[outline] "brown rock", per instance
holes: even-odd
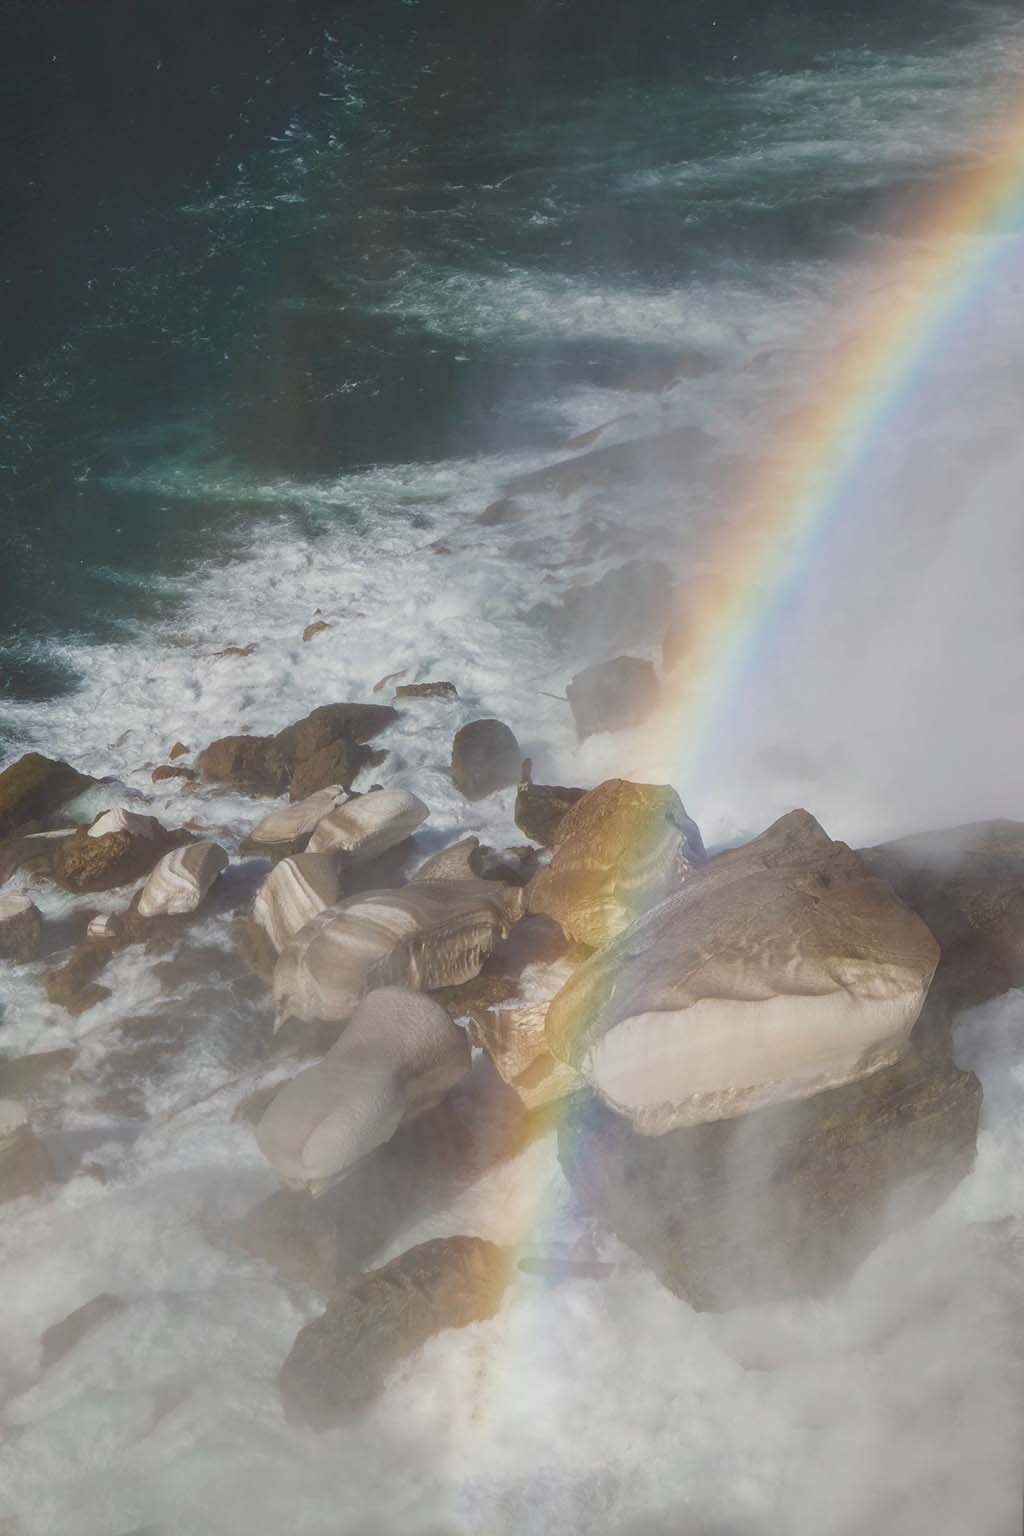
[[[190,748],[179,741],[173,745],[168,754],[169,760],[173,762],[178,758],[189,753]]]
[[[161,765],[152,771],[151,778],[152,782],[156,783],[168,780],[178,779],[188,782],[195,782],[199,776],[197,771],[184,766]]]
[[[103,1292],[46,1330],[41,1337],[42,1369],[47,1370],[70,1352],[87,1335],[122,1310],[127,1303],[110,1293]]]
[[[0,845],[0,885],[4,884],[20,869],[35,877],[52,876],[55,862],[60,843],[73,834],[75,828],[69,828],[58,832],[29,834],[22,836],[16,836]]]
[[[279,1375],[279,1387],[289,1421],[323,1431],[363,1411],[381,1391],[394,1368],[442,1329],[462,1327],[495,1316],[508,1283],[510,1263],[507,1252],[493,1244],[474,1237],[449,1237],[420,1244],[384,1266],[365,1275],[332,1298],[324,1315],[301,1330]]]
[[[92,985],[95,979],[103,970],[118,946],[114,942],[92,940],[79,945],[62,967],[44,972],[42,979],[47,996],[51,1003],[63,1007],[76,1017],[87,1009],[110,995],[109,989]]]
[[[659,687],[653,664],[638,658],[622,656],[590,666],[573,676],[566,691],[576,725],[578,739],[582,741],[594,734],[624,730],[640,724],[650,716],[658,701]]]
[[[53,1166],[46,1148],[33,1132],[23,1107],[15,1101],[4,1101],[0,1106],[0,1203],[37,1193],[55,1178]]]
[[[401,669],[401,670],[385,675],[374,684],[372,690],[373,693],[379,693],[383,691],[387,685],[407,675],[407,669]]]
[[[31,751],[0,772],[0,838],[6,838],[16,831],[49,816],[97,782],[61,761],[53,760]]]
[[[215,659],[232,657],[245,658],[255,653],[257,649],[256,643],[250,643],[244,646],[232,644],[212,654]]]
[[[496,791],[518,782],[522,754],[515,736],[509,727],[497,719],[488,718],[471,722],[457,732],[453,743],[451,772],[456,787],[471,801],[479,800]]]
[[[27,963],[38,957],[42,941],[42,916],[35,904],[26,896],[20,894],[0,895],[0,958],[11,959],[19,963]]]
[[[397,686],[395,690],[395,697],[399,699],[410,699],[435,697],[449,699],[458,698],[458,693],[455,685],[447,681],[439,681]]]
[[[199,757],[199,766],[205,778],[214,782],[229,782],[239,787],[262,793],[279,794],[288,788],[297,766],[328,745],[341,739],[351,743],[364,743],[396,720],[397,712],[389,706],[354,703],[342,703],[320,707],[272,737],[236,736],[223,738],[211,744]]]
[[[547,847],[553,846],[558,828],[567,813],[587,792],[582,788],[533,784],[529,760],[525,760],[515,803],[514,819],[517,826],[533,841]]]
[[[364,768],[381,762],[386,754],[371,749],[346,737],[340,737],[301,760],[294,769],[289,794],[291,802],[303,800],[318,790],[338,784],[347,789],[351,788],[353,781]]]
[[[98,837],[91,836],[87,828],[81,828],[70,837],[60,842],[54,861],[54,877],[63,888],[75,894],[112,889],[135,881],[149,873],[165,853],[190,841],[187,833],[176,831],[167,831],[155,823],[156,835],[149,837],[127,830],[113,831]]]
[[[328,621],[318,620],[307,625],[303,632],[302,638],[304,642],[310,642],[315,636],[333,627]]]
[[[648,1262],[663,1283],[699,1309],[720,1310],[824,1291],[845,1279],[888,1233],[930,1214],[973,1165],[981,1089],[974,1073],[958,1071],[950,1057],[914,1048],[896,1065],[853,1084],[736,1119],[683,1128],[655,1137],[636,1135],[627,1120],[582,1095],[559,1136],[560,1159],[576,1196],[587,1210]]]

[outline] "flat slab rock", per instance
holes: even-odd
[[[722,1310],[826,1291],[846,1279],[888,1233],[926,1217],[973,1167],[982,1088],[973,1073],[958,1070],[949,1056],[913,1048],[898,1064],[852,1085],[736,1119],[680,1129],[658,1137],[638,1136],[626,1121],[591,1098],[578,1097],[559,1133],[559,1156],[566,1175],[581,1205],[646,1261],[667,1287],[700,1310]]]
[[[364,1411],[381,1391],[393,1369],[443,1329],[463,1327],[495,1316],[509,1280],[510,1262],[506,1250],[476,1237],[451,1237],[422,1243],[381,1267],[368,1273],[332,1297],[325,1314],[300,1331],[278,1377],[285,1413],[292,1423],[324,1431]]]

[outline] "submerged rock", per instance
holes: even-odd
[[[509,1280],[510,1260],[504,1249],[476,1237],[450,1237],[422,1243],[376,1270],[367,1273],[333,1297],[324,1315],[300,1330],[278,1379],[286,1415],[292,1423],[324,1431],[367,1409],[397,1365],[443,1329],[462,1327],[495,1316]]]
[[[468,1040],[439,1003],[419,993],[393,987],[369,992],[355,1010],[345,1031],[321,1062],[299,1074],[277,1094],[256,1127],[259,1147],[286,1184],[319,1192],[343,1176],[376,1147],[389,1140],[401,1123],[435,1106],[470,1071],[471,1055]]]
[[[161,859],[150,875],[138,899],[137,910],[141,918],[190,915],[200,907],[214,882],[229,863],[226,851],[213,841],[200,841],[172,851]]]
[[[102,1292],[45,1331],[41,1338],[42,1367],[44,1371],[54,1365],[80,1343],[82,1339],[124,1308],[126,1304],[123,1300],[107,1292]]]
[[[530,761],[525,760],[515,802],[514,817],[516,825],[533,841],[547,847],[552,846],[559,826],[567,813],[588,792],[582,788],[533,784]]]
[[[457,732],[453,742],[451,771],[454,784],[468,800],[475,801],[518,782],[522,755],[516,736],[507,725],[496,719],[488,718],[469,723]]]
[[[648,661],[626,655],[592,665],[574,675],[566,690],[580,742],[597,733],[625,730],[640,724],[649,717],[658,702],[659,688],[653,665]]]
[[[579,1096],[559,1135],[560,1159],[575,1196],[586,1210],[639,1254],[667,1287],[699,1309],[722,1310],[824,1291],[844,1280],[887,1234],[927,1216],[972,1168],[981,1094],[975,1074],[958,1070],[948,1055],[913,1048],[896,1064],[852,1084],[738,1118],[678,1129],[657,1137],[637,1135],[627,1120],[587,1096]]]
[[[311,853],[333,852],[337,855],[342,867],[365,864],[403,843],[429,816],[429,809],[416,795],[401,789],[376,791],[359,797],[335,808],[319,821],[307,845]]]
[[[0,1105],[0,1203],[37,1193],[55,1178],[55,1172],[47,1150],[32,1131],[27,1112],[22,1104],[13,1100],[1,1100]]]
[[[833,842],[807,812],[792,812],[751,843],[720,856],[692,872],[682,889],[654,908],[581,967],[550,1006],[546,1027],[547,1040],[555,1056],[578,1069],[602,1099],[648,1135],[728,1117],[851,1082],[893,1063],[907,1043],[940,956],[938,946],[923,922],[881,881],[871,878],[846,845]]]
[[[593,948],[600,947],[629,925],[635,917],[677,889],[688,872],[704,864],[706,857],[700,833],[673,789],[612,779],[585,793],[561,821],[556,832],[552,862],[538,873],[528,890],[529,911],[551,916],[570,937]]]
[[[417,882],[398,890],[387,890],[351,897],[311,920],[282,951],[275,970],[273,988],[279,1026],[289,1015],[305,1020],[345,1020],[366,993],[382,986],[404,986],[416,990],[430,990],[468,980],[478,973],[494,945],[521,912],[521,897],[489,881]]]
[[[0,772],[0,838],[7,838],[17,831],[54,813],[96,783],[95,779],[82,774],[64,762],[50,759],[38,753],[29,752]]]
[[[30,962],[38,957],[42,940],[42,916],[35,904],[24,894],[13,894],[0,895],[0,958],[13,960],[19,963]]]
[[[241,845],[241,852],[260,854],[271,857],[284,857],[303,850],[317,825],[334,808],[348,800],[348,792],[340,785],[331,785],[317,791],[305,799],[296,802],[285,809],[274,811],[259,821]]]
[[[280,951],[293,936],[323,910],[337,902],[341,887],[338,859],[333,853],[304,852],[290,856],[279,862],[267,877],[254,902],[252,919],[265,931],[276,952]]]

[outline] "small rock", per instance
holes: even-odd
[[[553,846],[558,827],[567,813],[586,793],[586,789],[571,787],[533,784],[528,759],[523,766],[524,770],[517,793],[514,812],[515,823],[529,838],[545,847]]]
[[[257,649],[256,643],[250,643],[244,646],[233,644],[211,654],[215,659],[232,657],[245,658],[255,653]]]
[[[435,1106],[470,1071],[471,1055],[467,1038],[437,1002],[416,992],[394,987],[370,991],[355,1010],[343,1034],[321,1062],[299,1074],[277,1094],[256,1128],[259,1147],[286,1184],[318,1193],[343,1176],[376,1147],[390,1139],[401,1123]]]
[[[516,736],[507,725],[497,719],[488,718],[471,722],[458,731],[453,741],[451,772],[454,784],[468,800],[475,801],[518,782],[522,755]]]
[[[169,760],[173,761],[180,757],[189,753],[190,748],[179,741],[173,745],[168,754]]]
[[[104,942],[118,939],[122,931],[123,921],[117,913],[101,913],[91,918],[86,931],[86,939]]]
[[[32,1131],[27,1112],[22,1104],[13,1100],[0,1101],[0,1203],[37,1193],[56,1177],[48,1152]]]
[[[407,675],[407,669],[402,669],[390,674],[386,674],[373,685],[372,692],[377,693],[381,692],[391,683]]]
[[[329,622],[322,620],[318,620],[307,625],[303,632],[302,638],[304,642],[309,642],[319,634],[333,627]]]
[[[17,831],[54,813],[97,782],[61,761],[53,760],[31,751],[0,772],[0,838],[7,838]]]
[[[41,1338],[42,1369],[47,1370],[74,1349],[82,1339],[124,1308],[127,1303],[110,1293],[103,1292],[46,1330]]]
[[[659,694],[658,682],[652,663],[638,658],[622,656],[595,664],[574,675],[566,690],[576,725],[578,739],[582,741],[594,734],[624,730],[640,724],[649,717],[657,703]]]
[[[161,765],[153,770],[151,776],[152,782],[157,783],[174,779],[178,779],[187,783],[197,781],[199,776],[195,770],[183,766]]]
[[[451,699],[459,698],[455,685],[447,681],[439,681],[407,685],[401,685],[395,688],[395,697],[399,699],[410,699],[432,697]]]
[[[18,894],[0,895],[0,958],[12,959],[19,963],[27,963],[37,958],[40,951],[42,939],[42,916],[35,904],[26,896]]]
[[[308,844],[310,853],[332,852],[338,856],[343,867],[367,863],[405,841],[429,816],[428,808],[417,796],[405,790],[393,789],[375,792],[350,800],[328,812],[317,824]]]
[[[293,1423],[324,1431],[368,1408],[397,1365],[443,1329],[462,1327],[495,1316],[509,1281],[510,1256],[498,1246],[476,1237],[449,1237],[423,1243],[364,1276],[333,1298],[324,1315],[301,1330],[279,1375],[279,1385],[287,1417]]]
[[[200,841],[172,851],[164,856],[154,868],[138,898],[137,909],[140,916],[147,919],[159,916],[180,916],[194,913],[204,900],[212,884],[229,863],[228,855],[223,848],[211,841]]]

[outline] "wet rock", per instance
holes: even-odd
[[[665,1285],[699,1309],[721,1310],[825,1291],[844,1280],[888,1233],[926,1217],[968,1173],[973,1165],[981,1090],[974,1073],[959,1071],[949,1056],[912,1048],[897,1064],[850,1085],[732,1119],[677,1130],[655,1137],[637,1135],[627,1120],[587,1096],[578,1096],[559,1134],[559,1156],[575,1196],[586,1210],[642,1257]]]
[[[166,831],[153,819],[119,811],[106,813],[87,829],[82,829],[60,842],[54,861],[54,878],[65,889],[75,894],[111,889],[132,883],[150,872],[165,853],[190,841],[189,833]]]
[[[429,858],[417,869],[413,878],[417,881],[442,881],[466,879],[480,876],[481,846],[478,838],[472,835],[458,841]]]
[[[518,845],[501,849],[481,848],[478,861],[480,878],[497,881],[507,885],[523,887],[527,885],[537,871],[538,863],[537,850],[530,845]]]
[[[582,788],[533,784],[530,760],[525,760],[515,802],[514,817],[515,823],[529,838],[545,847],[553,846],[557,829],[568,812],[587,792]]]
[[[400,988],[382,988],[368,994],[355,1010],[346,1029],[321,1062],[299,1074],[278,1093],[256,1127],[259,1147],[286,1184],[318,1192],[343,1177],[375,1148],[389,1140],[402,1123],[433,1107],[470,1071],[470,1044],[442,1006],[429,997]]]
[[[502,497],[488,505],[479,515],[476,520],[479,525],[487,527],[498,526],[521,520],[527,513],[526,505],[512,497]]]
[[[597,733],[619,731],[643,724],[658,703],[659,687],[653,664],[635,657],[620,656],[589,666],[573,676],[566,690],[580,742]]]
[[[56,1177],[48,1151],[32,1131],[27,1112],[22,1104],[13,1100],[0,1101],[0,1203],[5,1203],[23,1196],[37,1194]]]
[[[0,895],[0,959],[10,959],[22,964],[37,959],[42,941],[42,915],[29,897],[19,894]]]
[[[532,622],[543,627],[555,645],[576,655],[647,645],[665,626],[673,610],[675,585],[671,570],[664,562],[633,560],[607,572],[596,582],[570,588],[557,603],[545,602],[536,604],[526,615]]]
[[[365,1410],[382,1389],[394,1368],[442,1329],[462,1327],[495,1316],[508,1283],[510,1264],[506,1251],[478,1237],[451,1237],[423,1243],[361,1278],[332,1299],[324,1315],[301,1330],[279,1375],[279,1385],[286,1414],[291,1422],[324,1431]]]
[[[317,824],[334,808],[348,800],[348,793],[341,785],[335,784],[323,788],[282,810],[275,811],[260,820],[242,843],[240,851],[275,858],[282,858],[304,850]]]
[[[1024,984],[1024,823],[998,820],[927,832],[864,850],[858,856],[870,873],[888,882],[903,901],[922,918],[941,945],[942,955],[929,998],[929,1014],[942,1014],[947,1024],[952,1015]]]
[[[523,495],[556,494],[564,498],[579,490],[653,482],[664,479],[676,479],[691,472],[693,461],[710,447],[711,438],[698,427],[683,427],[653,437],[641,438],[593,450],[516,477],[505,488],[511,496]]]
[[[451,771],[454,784],[468,800],[475,801],[518,782],[522,755],[519,745],[511,729],[500,720],[488,718],[472,722],[458,730],[453,743]]]
[[[395,690],[395,698],[402,699],[432,698],[455,699],[459,697],[455,685],[447,681],[440,681],[397,686]]]
[[[470,881],[416,882],[399,890],[382,890],[351,897],[313,918],[282,951],[274,973],[274,995],[279,1025],[291,1015],[304,1020],[342,1020],[349,1017],[363,996],[381,986],[402,986],[427,991],[465,981],[478,973],[497,941],[521,912],[522,896],[492,882]]]
[[[58,1049],[0,1062],[0,1100],[32,1100],[65,1078],[74,1064],[76,1053],[73,1049]]]
[[[168,754],[169,760],[173,762],[180,757],[188,754],[191,749],[179,741],[173,745]]]
[[[157,783],[176,779],[186,783],[198,781],[199,774],[194,770],[185,766],[161,765],[153,770],[151,776],[152,782]]]
[[[126,832],[134,836],[151,840],[159,839],[163,835],[164,830],[158,820],[150,815],[131,812],[121,806],[101,813],[86,829],[86,836],[95,839],[100,839],[113,833]]]
[[[86,932],[86,939],[94,940],[102,943],[118,939],[123,931],[123,920],[117,913],[100,913],[90,919]]]
[[[104,1291],[46,1330],[41,1337],[41,1358],[43,1371],[47,1370],[70,1352],[89,1334],[123,1309],[126,1304],[123,1300]]]
[[[318,620],[307,625],[303,632],[302,640],[307,643],[320,634],[328,630],[332,627],[330,623],[322,620]]]
[[[274,969],[277,963],[278,953],[266,930],[254,921],[245,921],[238,926],[238,952],[240,957],[249,968],[268,988],[272,986]]]
[[[137,910],[140,917],[181,916],[194,913],[204,901],[212,885],[229,863],[226,851],[213,841],[199,841],[166,854],[154,868],[138,898]]]
[[[692,870],[682,889],[640,919],[579,969],[551,1005],[545,1030],[554,1056],[578,1068],[595,1092],[645,1135],[743,1114],[788,1099],[802,1098],[861,1078],[893,1063],[905,1046],[921,1010],[940,952],[927,927],[881,881],[871,878],[845,844],[833,842],[807,812],[792,812],[752,842]]]
[[[219,738],[198,755],[197,763],[203,777],[210,782],[230,784],[239,788],[271,793],[281,793],[290,777],[286,765],[282,765],[279,771],[272,774],[267,767],[268,746],[272,738],[251,736],[242,734]]]
[[[300,800],[328,786],[338,784],[350,789],[355,779],[366,767],[378,765],[386,756],[385,752],[372,750],[361,744],[343,737],[328,744],[301,761],[295,768],[289,793],[292,800]]]
[[[52,877],[56,858],[60,843],[73,835],[76,829],[72,827],[54,831],[17,836],[0,845],[0,885],[4,884],[16,873],[21,870],[34,877]]]
[[[503,1080],[517,1093],[526,1108],[533,1110],[568,1096],[584,1086],[578,1071],[551,1055],[545,1032],[545,1021],[550,1002],[572,974],[572,966],[564,962],[556,965],[529,967],[518,980],[482,976],[458,991],[462,993],[472,1043],[486,1051]],[[470,995],[482,984],[497,983],[491,997]]]
[[[405,841],[429,817],[429,809],[416,795],[400,789],[378,791],[350,800],[327,813],[317,824],[308,844],[310,853],[334,852],[343,868],[369,863]]]
[[[253,920],[267,934],[275,954],[315,916],[338,901],[341,890],[341,883],[338,858],[332,853],[314,853],[306,852],[291,856],[279,862],[267,877],[254,902]]]
[[[210,744],[199,756],[198,766],[207,780],[267,794],[282,794],[291,786],[297,768],[332,743],[344,741],[352,748],[369,740],[397,719],[397,712],[389,706],[355,703],[324,705],[273,736],[262,737],[239,735],[222,738]],[[322,770],[322,759],[306,770],[306,788],[302,793],[309,793],[308,780]],[[349,764],[361,754],[338,750]]]
[[[109,989],[95,984],[95,978],[103,971],[116,947],[114,943],[108,942],[87,941],[76,948],[63,966],[44,972],[42,979],[45,992],[50,1002],[66,1009],[74,1018],[112,994]]]
[[[82,774],[64,762],[51,759],[31,751],[0,772],[0,838],[7,838],[21,828],[32,830],[31,824],[51,815],[96,783],[95,779]]]
[[[386,674],[373,685],[372,693],[380,693],[391,683],[407,675],[408,669],[402,669],[392,673]]]
[[[609,780],[586,793],[562,819],[557,830],[551,863],[537,874],[528,891],[529,911],[551,916],[570,938],[596,949],[620,932],[641,913],[676,890],[688,872],[704,863],[706,856],[699,831],[671,787],[634,784],[623,780]]]

